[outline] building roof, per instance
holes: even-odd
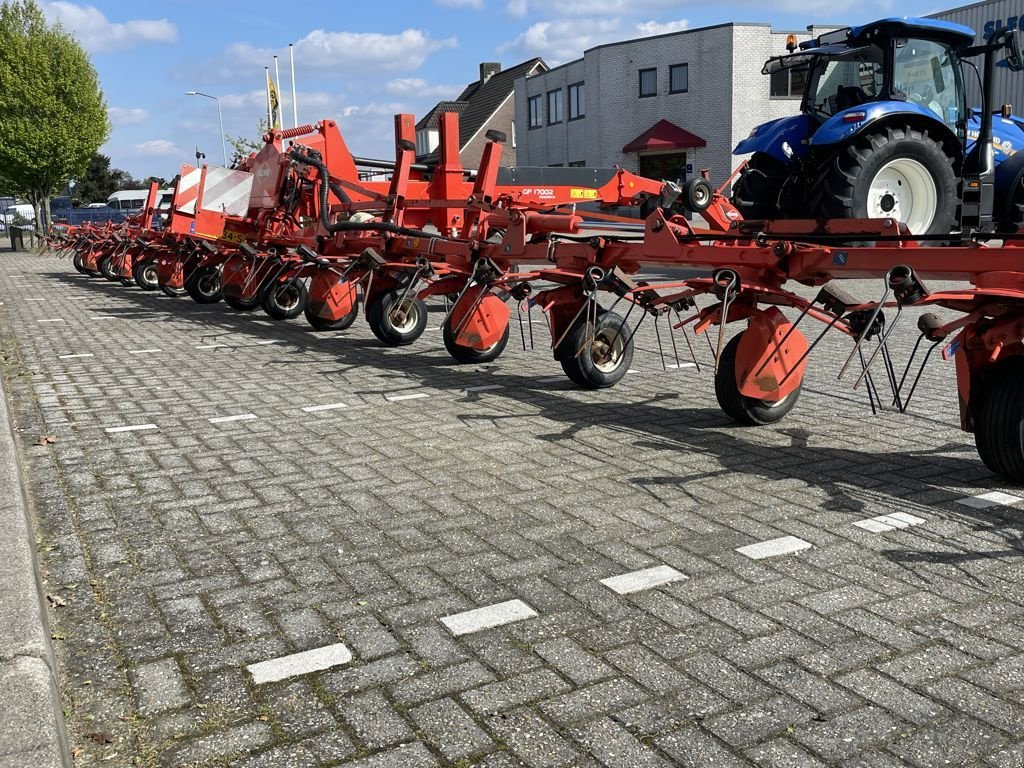
[[[546,72],[548,68],[542,58],[535,57],[510,68],[494,73],[484,82],[476,81],[467,85],[456,101],[441,102],[416,124],[417,130],[437,128],[440,113],[448,111],[457,111],[460,116],[459,148],[464,148],[469,142],[487,123],[498,109],[513,92],[515,80],[530,74],[539,67]],[[437,155],[436,151],[426,156],[427,160]]]
[[[662,119],[625,146],[623,148],[623,153],[628,153],[651,150],[669,150],[706,147],[706,142],[703,138],[683,129],[666,119]]]
[[[460,116],[465,113],[469,107],[469,103],[464,100],[458,100],[454,101],[441,101],[422,118],[416,125],[416,130],[433,129],[438,129],[439,117],[442,112],[457,112]]]

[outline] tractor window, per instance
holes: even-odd
[[[908,39],[895,41],[892,93],[894,98],[903,99],[928,109],[954,130],[961,113],[959,65],[956,55],[947,45],[931,40]]]
[[[883,52],[874,45],[866,49],[860,49],[856,55],[822,58],[815,63],[811,73],[811,86],[808,90],[805,108],[816,116],[827,118],[839,112],[876,99],[883,86]]]

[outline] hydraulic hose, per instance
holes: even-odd
[[[421,230],[409,228],[386,222],[330,222],[328,210],[329,206],[328,191],[334,191],[343,201],[351,202],[346,193],[343,199],[334,188],[336,187],[344,194],[339,185],[332,185],[326,165],[323,161],[310,155],[292,150],[290,154],[293,160],[313,167],[317,169],[321,181],[320,190],[320,220],[325,230],[331,233],[347,231],[366,231],[385,232],[402,236],[422,238],[437,238],[448,239],[437,233],[432,233]]]

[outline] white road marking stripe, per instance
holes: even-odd
[[[668,369],[680,369],[695,368],[697,364],[690,362],[685,363],[675,364],[670,364],[665,367]]]
[[[194,347],[197,349],[204,349],[202,350],[208,349],[223,348],[227,346],[223,344],[212,344],[208,345],[201,345]]]
[[[64,322],[63,318],[54,318],[50,319],[42,319],[37,322],[42,323]]]
[[[641,372],[637,369],[628,369],[627,372],[629,374],[634,374],[639,373]]]
[[[488,385],[484,385],[471,387],[464,389],[465,392],[479,392],[495,390],[504,388],[504,385],[496,384],[492,384]]]
[[[24,301],[45,301],[48,300],[44,297],[28,297],[24,299],[26,300]]]
[[[258,345],[267,345],[281,343],[285,342],[282,340],[263,340],[255,342]]]
[[[81,353],[79,354],[67,354],[58,356],[59,359],[88,358],[94,357],[94,353]]]
[[[346,403],[335,403],[331,404],[328,404],[313,406],[302,407],[302,411],[309,413],[338,409],[347,407]]]
[[[135,425],[116,427],[109,427],[104,430],[108,433],[116,433],[133,431],[154,430],[158,429],[157,425],[153,424],[143,424],[139,425]]]
[[[208,421],[212,424],[222,423],[246,420],[251,420],[259,418],[254,414],[248,413],[246,414],[242,414],[229,416],[209,418]]]
[[[390,402],[395,402],[429,397],[427,393],[419,392],[401,395],[390,395],[384,397]]]
[[[736,548],[737,552],[755,560],[790,554],[811,548],[812,545],[808,542],[793,536],[785,536],[770,540]]]
[[[251,664],[246,667],[253,677],[254,685],[278,681],[294,676],[307,674],[348,663],[352,660],[352,654],[344,644],[338,643],[327,646],[297,653],[262,662]]]
[[[972,497],[968,497],[958,500],[960,504],[974,508],[981,509],[999,505],[1008,506],[1023,500],[1017,496],[996,491],[994,491]]]
[[[601,580],[599,582],[618,594],[627,594],[648,589],[672,582],[687,579],[686,575],[667,565],[662,565],[623,574]]]
[[[152,348],[154,349],[130,350],[129,353],[134,355],[139,354],[157,353],[163,350],[159,348]]]
[[[922,518],[902,512],[897,512],[868,519],[853,522],[854,525],[874,533],[880,533],[921,524],[926,521]]]
[[[538,616],[537,612],[522,600],[515,599],[504,602],[444,617],[439,620],[451,631],[454,636],[460,636]]]

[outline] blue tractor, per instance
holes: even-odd
[[[768,60],[762,73],[787,79],[791,90],[802,93],[800,114],[760,124],[733,150],[736,155],[752,154],[734,186],[732,202],[747,219],[808,218],[894,218],[905,223],[913,234],[940,237],[956,233],[1014,231],[1024,223],[1024,119],[1011,115],[1008,106],[995,110],[991,99],[996,52],[1006,52],[1000,64],[1018,72],[1022,66],[1017,32],[1006,28],[995,31],[985,44],[974,45],[975,31],[958,24],[922,18],[891,18],[824,34],[815,39],[787,46],[791,53]],[[982,106],[968,109],[964,76],[982,77]],[[983,55],[982,75],[967,59]]]

